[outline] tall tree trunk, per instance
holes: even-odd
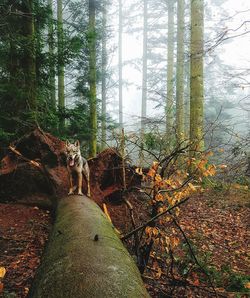
[[[189,126],[190,120],[190,61],[189,57],[188,57],[184,64],[184,72],[185,82],[184,101],[185,111],[184,115],[185,121],[184,119],[185,134],[185,138],[187,141],[190,137],[190,124]]]
[[[102,139],[101,146],[102,150],[105,148],[106,144],[106,123],[107,119],[106,114],[106,108],[107,90],[106,92],[107,86],[106,78],[107,74],[107,24],[107,9],[105,0],[103,4],[102,21],[102,110],[101,131]]]
[[[143,135],[145,120],[146,120],[147,112],[146,107],[147,109],[147,53],[148,33],[148,26],[147,22],[148,14],[148,0],[144,0],[144,5],[143,24],[143,61],[142,80],[142,99],[141,118],[141,130]]]
[[[65,107],[64,83],[64,40],[63,21],[63,17],[62,0],[57,0],[57,28],[58,48],[58,103],[59,109],[64,109]],[[64,130],[65,123],[64,119],[61,119],[59,125],[59,129],[62,133]]]
[[[204,99],[203,88],[203,45],[204,23],[204,4],[203,0],[193,0],[191,3],[191,53],[190,94],[190,132],[191,152],[203,150],[204,145],[203,138],[203,103]]]
[[[25,55],[23,58],[24,83],[25,92],[27,107],[30,112],[34,112],[36,115],[37,104],[36,91],[36,70],[35,47],[35,31],[33,11],[33,0],[23,1],[23,13],[27,14],[23,19],[23,34],[25,38]],[[34,116],[33,119],[37,119]]]
[[[56,103],[55,84],[55,71],[54,54],[54,50],[55,46],[54,41],[54,34],[53,15],[53,11],[52,0],[48,0],[49,14],[48,34],[49,57],[49,86],[50,90],[49,91],[51,104],[55,109],[56,107]]]
[[[176,88],[176,124],[177,142],[180,143],[184,140],[184,18],[185,0],[178,0],[177,5],[177,53]]]
[[[173,90],[174,86],[173,83],[174,77],[173,79],[174,61],[174,0],[169,0],[168,5],[168,37],[167,58],[167,88],[166,109],[166,131],[168,136],[172,135],[173,129],[173,121],[174,117],[173,112],[174,103],[173,96]]]
[[[119,79],[119,123],[120,129],[123,125],[123,76],[122,69],[123,71],[122,58],[122,43],[123,25],[123,19],[122,4],[122,0],[119,0],[119,32],[118,49],[119,53],[118,54],[119,58],[118,56]]]
[[[96,23],[95,19],[96,1],[94,0],[89,0],[89,30],[88,34],[89,56],[89,89],[90,87],[89,95],[90,117],[90,123],[91,135],[90,140],[89,151],[90,157],[96,157],[97,145],[97,112],[96,89],[96,36],[95,23]]]

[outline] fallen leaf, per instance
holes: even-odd
[[[6,273],[6,269],[4,267],[0,267],[0,278],[3,278],[4,277]]]

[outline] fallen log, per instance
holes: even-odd
[[[149,296],[144,286],[139,272],[133,260],[124,246],[116,234],[113,227],[99,207],[92,201],[84,196],[69,196],[59,200],[58,205],[56,219],[50,239],[39,267],[29,294],[30,298],[57,298],[65,297],[69,298],[108,297],[113,297],[117,298],[122,297],[149,297]]]

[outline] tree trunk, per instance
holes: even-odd
[[[171,0],[168,3],[168,39],[167,60],[167,88],[166,109],[166,131],[168,136],[172,135],[173,129],[173,118],[174,120],[173,111],[174,102],[173,97],[173,90],[174,86],[173,83],[174,77],[173,79],[174,59],[174,2],[175,1]]]
[[[102,21],[102,111],[101,130],[102,140],[101,145],[102,151],[106,146],[106,137],[107,139],[106,132],[106,124],[107,118],[106,113],[106,109],[107,91],[106,93],[107,85],[107,78],[106,80],[107,72],[107,22],[107,9],[105,1],[103,4]]]
[[[189,56],[185,62],[184,70],[185,84],[185,92],[184,90],[185,97],[184,101],[185,111],[184,115],[185,119],[184,121],[185,133],[185,139],[188,140],[189,140],[190,136],[190,124],[189,126],[190,120],[190,59]]]
[[[145,289],[139,272],[133,260],[117,236],[112,226],[100,209],[95,203],[86,197],[82,196],[69,196],[62,199],[58,202],[56,221],[40,266],[29,294],[29,298],[57,298],[66,297],[70,298],[95,297],[111,298],[134,297],[150,297]]]
[[[122,42],[123,24],[122,5],[122,0],[119,0],[119,32],[118,51],[119,51],[118,56],[118,60],[119,67],[118,65],[119,71],[118,69],[119,73],[119,124],[120,128],[123,127],[123,78],[122,67],[123,69],[122,62]]]
[[[96,19],[95,21],[96,0],[89,0],[89,30],[88,34],[89,54],[89,85],[90,91],[89,95],[90,117],[90,124],[91,134],[89,147],[89,151],[90,157],[96,157],[97,147],[97,112],[96,89],[96,32],[95,27]]]
[[[190,130],[191,152],[203,150],[204,145],[203,138],[203,100],[204,96],[203,91],[203,47],[204,21],[203,17],[204,13],[204,5],[203,0],[193,0],[191,3],[191,57],[190,90]]]
[[[143,134],[145,121],[146,119],[147,113],[146,109],[147,105],[147,41],[148,41],[147,37],[148,31],[147,25],[147,21],[148,15],[147,17],[148,7],[148,1],[146,0],[144,0],[144,5],[143,24],[143,61],[142,80],[142,100],[141,119],[141,126],[142,136]]]
[[[180,143],[184,140],[184,11],[185,1],[183,0],[178,0],[177,9],[177,57],[176,90],[176,126],[177,142]]]
[[[35,47],[35,29],[34,25],[33,6],[33,0],[29,0],[27,1],[23,1],[23,11],[28,17],[23,18],[23,33],[26,42],[25,47],[25,55],[23,58],[24,82],[25,86],[26,100],[28,111],[36,113],[37,106],[36,89],[36,70]]]
[[[63,21],[63,17],[62,0],[57,0],[57,29],[58,49],[58,105],[60,109],[64,109],[65,107],[64,85],[64,42]],[[59,124],[59,128],[60,132],[64,132],[64,126],[65,124],[64,119],[61,119]]]
[[[54,50],[55,46],[54,41],[54,35],[53,16],[53,11],[52,0],[48,0],[49,14],[48,32],[48,36],[49,56],[49,86],[50,90],[49,91],[50,95],[50,99],[52,107],[56,108],[56,104],[55,85],[55,71],[54,54]]]

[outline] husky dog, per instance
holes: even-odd
[[[83,195],[82,190],[82,174],[84,174],[87,180],[87,196],[91,197],[90,196],[90,173],[88,164],[86,159],[81,156],[80,147],[80,143],[77,139],[74,144],[72,144],[67,141],[66,142],[66,146],[67,168],[69,175],[69,180],[70,184],[69,195],[73,194],[75,189],[77,188],[77,191],[78,195]],[[73,172],[76,172],[78,180],[78,184],[74,188],[73,181],[73,175],[72,177]]]

